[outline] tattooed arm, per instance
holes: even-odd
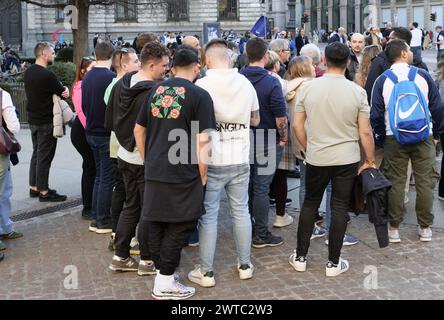
[[[288,139],[288,121],[287,117],[278,117],[280,118],[276,118],[277,132],[278,130],[279,138],[280,142],[278,143],[282,146],[284,146]]]

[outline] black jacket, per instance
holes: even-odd
[[[300,36],[300,35],[295,38],[295,44],[297,52],[297,55],[299,55],[302,47],[307,44],[309,44],[309,41],[307,36]]]
[[[133,152],[136,145],[133,131],[140,109],[144,107],[147,108],[146,104],[152,88],[157,84],[153,81],[144,81],[138,82],[135,86],[131,87],[131,77],[138,72],[137,71],[128,73],[124,76],[116,83],[111,92],[108,103],[105,118],[105,128],[115,132],[119,144],[129,152]]]
[[[381,52],[380,54],[373,59],[371,65],[370,69],[365,86],[366,91],[369,104],[371,104],[371,99],[373,86],[379,76],[391,67],[391,63],[388,60],[385,52]],[[414,60],[413,66],[429,71],[427,67],[422,60],[418,61]]]
[[[350,64],[348,68],[347,69],[346,76],[348,80],[353,81],[355,80],[357,71],[359,66],[359,62],[358,59],[353,51],[353,50],[350,49]]]
[[[389,245],[388,232],[388,220],[387,197],[388,190],[391,188],[391,184],[379,170],[371,168],[362,172],[362,180],[363,192],[366,197],[366,204],[370,222],[374,224],[377,238],[380,248],[386,247]]]
[[[341,36],[337,33],[330,37],[329,41],[328,39],[328,44],[330,44],[336,42],[340,42],[340,38]],[[347,38],[346,36],[342,36],[343,40],[343,43],[346,44],[347,42]]]

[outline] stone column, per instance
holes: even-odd
[[[309,22],[305,24],[305,28],[306,32],[307,33],[311,32],[311,22],[313,18],[311,15],[311,0],[304,0],[305,9],[304,12],[306,12],[308,14],[309,18]]]
[[[424,26],[425,30],[431,30],[433,26],[432,27],[432,23],[434,22],[430,21],[431,7],[430,0],[425,0],[424,3],[424,16],[425,14],[424,21]],[[434,31],[433,29],[432,31]]]
[[[397,14],[396,5],[396,0],[391,0],[391,20],[393,24],[394,27],[397,27],[397,19],[395,19],[395,15]]]
[[[356,31],[360,32],[360,33],[362,32],[364,28],[361,24],[362,20],[360,13],[360,10],[361,0],[355,0],[355,4],[354,8],[355,12],[355,25]]]
[[[409,25],[414,20],[412,4],[412,0],[406,0],[406,4],[407,22]]]
[[[317,29],[320,30],[321,30],[322,26],[322,13],[325,8],[322,8],[322,0],[317,0]]]
[[[334,29],[333,22],[333,0],[329,0],[328,3],[328,29]]]
[[[347,2],[353,0],[340,0],[340,14],[339,12],[340,18],[340,26],[345,28],[347,29]],[[355,30],[347,30],[347,33],[348,33]]]

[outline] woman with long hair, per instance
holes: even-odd
[[[382,53],[382,47],[379,45],[371,45],[365,47],[362,54],[362,60],[358,67],[355,79],[355,82],[360,86],[364,88],[365,86],[370,69],[372,61],[381,51]]]
[[[95,63],[94,58],[88,57],[84,57],[77,67],[75,80],[72,89],[72,100],[77,116],[72,125],[71,132],[71,140],[73,145],[82,157],[83,161],[82,167],[83,171],[82,172],[81,189],[83,206],[82,215],[83,219],[91,219],[92,199],[93,190],[95,178],[95,163],[92,151],[86,139],[85,133],[86,119],[82,109],[82,81],[88,71],[94,67]]]
[[[444,104],[444,54],[442,54],[439,61],[438,65],[438,69],[436,80],[436,84],[438,85],[442,104]],[[439,184],[439,189],[438,196],[439,200],[444,201],[444,134],[441,134],[440,138],[443,155],[441,163],[441,176]]]
[[[297,56],[301,55],[300,54],[300,52],[303,46],[309,43],[309,39],[308,38],[305,34],[305,30],[304,29],[300,29],[298,34],[296,38],[295,39],[295,47],[296,45]]]

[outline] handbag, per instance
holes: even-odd
[[[0,116],[0,154],[5,155],[7,155],[13,153],[18,153],[21,149],[21,147],[19,143],[15,137],[13,133],[6,131],[4,127],[3,126],[3,118],[1,114]],[[0,115],[2,112],[3,92],[4,91],[0,90]]]

